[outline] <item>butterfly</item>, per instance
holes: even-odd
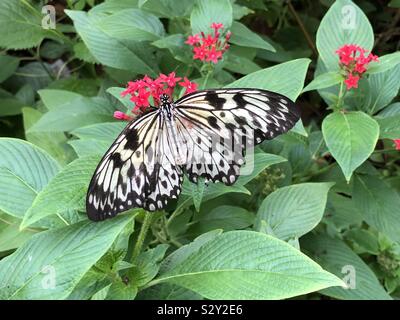
[[[86,200],[87,215],[91,220],[98,221],[113,217],[120,212],[136,207],[150,211],[163,210],[171,199],[176,199],[180,193],[185,172],[190,182],[197,183],[201,178],[206,182],[221,182],[228,186],[234,184],[240,173],[240,168],[245,162],[244,157],[249,145],[256,145],[267,139],[271,139],[291,129],[300,118],[299,112],[293,101],[278,93],[259,89],[238,88],[210,89],[188,94],[171,103],[169,96],[164,94],[160,98],[160,107],[154,107],[129,123],[112,144],[99,163],[89,185]]]

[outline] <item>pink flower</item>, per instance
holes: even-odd
[[[367,71],[368,64],[372,61],[378,61],[378,57],[370,53],[366,56],[367,51],[363,48],[359,46],[352,44],[347,44],[335,51],[339,56],[339,64],[342,70],[344,71],[346,78],[345,82],[347,90],[358,87],[358,82],[361,78],[363,74]]]
[[[121,120],[125,120],[129,121],[133,119],[132,118],[124,113],[120,111],[115,111],[113,115],[115,119]]]
[[[183,78],[179,77],[175,77],[175,72],[172,72],[167,76],[163,74],[160,75],[160,79],[166,83],[169,87],[173,87],[177,84],[175,83]]]
[[[185,93],[186,94],[188,94],[197,91],[197,84],[193,82],[191,82],[186,78],[188,77],[184,77],[184,81],[180,82],[179,85],[185,88],[186,88]]]
[[[141,79],[131,82],[133,81],[128,82],[128,86],[121,94],[121,96],[130,95],[130,100],[135,104],[131,112],[137,115],[145,111],[150,105],[150,98],[151,96],[155,106],[160,106],[160,97],[162,94],[166,94],[172,98],[176,85],[182,78],[176,76],[175,72],[171,72],[169,75],[161,74],[154,80],[146,75]],[[197,90],[197,84],[190,81],[185,77],[183,82],[179,82],[179,86],[186,88],[185,94],[193,92]],[[132,120],[132,117],[129,116],[120,111],[114,112],[114,118],[122,120]]]
[[[142,88],[138,90],[138,95],[132,95],[130,99],[131,101],[135,103],[137,107],[148,107],[149,105],[149,100],[150,92],[143,88]]]
[[[218,50],[217,51],[214,45],[208,53],[206,59],[206,61],[211,61],[216,64],[217,62],[218,64],[218,58],[219,60],[222,56],[222,51]]]
[[[200,42],[200,38],[198,34],[194,34],[196,35],[189,35],[188,40],[187,38],[187,42],[186,40],[185,43],[193,46],[194,45]]]
[[[400,150],[400,139],[397,139],[393,140],[395,144],[396,150]]]
[[[344,82],[346,84],[347,90],[350,90],[352,88],[358,88],[358,82],[360,79],[360,77],[359,76],[355,76],[351,74],[349,74],[347,78]]]
[[[201,39],[198,34],[188,37],[187,41],[185,42],[193,47],[193,59],[196,60],[197,59],[201,61],[213,62],[215,65],[223,57],[223,53],[228,50],[229,46],[228,42],[231,36],[231,32],[226,32],[225,39],[221,39],[221,35],[218,30],[225,28],[222,23],[217,23],[213,22],[211,26],[212,29],[214,29],[214,35],[209,34],[205,35],[204,32],[201,32]]]
[[[194,55],[193,59],[198,59],[202,61],[204,61],[208,52],[208,49],[203,46],[199,46],[201,47],[196,47],[193,49]]]
[[[218,29],[223,29],[224,25],[221,23],[215,23],[215,22],[211,24],[211,28],[215,30],[216,31],[220,30]]]

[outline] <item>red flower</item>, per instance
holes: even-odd
[[[132,118],[124,113],[120,111],[115,111],[113,117],[114,115],[114,118],[121,120],[125,120],[129,121],[133,119]]]
[[[177,84],[175,83],[183,78],[179,77],[175,77],[175,72],[171,72],[168,76],[161,74],[159,78],[165,82],[169,87],[173,87]]]
[[[230,31],[226,33],[224,41],[220,40],[221,34],[217,31],[224,28],[223,23],[212,23],[211,28],[214,29],[214,35],[209,34],[205,35],[204,32],[201,32],[201,39],[198,34],[188,37],[186,43],[192,46],[194,55],[193,58],[195,60],[197,59],[201,61],[213,62],[215,65],[222,58],[223,54],[229,47],[228,41],[229,41],[231,35]]]
[[[372,61],[378,61],[378,57],[370,53],[366,56],[367,51],[361,47],[353,44],[347,44],[335,51],[339,56],[339,64],[341,68],[344,72],[346,77],[345,83],[348,91],[349,89],[358,87],[358,82],[362,76],[367,70],[368,64]]]
[[[198,59],[202,61],[204,61],[208,53],[208,49],[203,46],[199,46],[201,47],[194,47],[193,52],[194,54],[193,59]]]
[[[145,111],[145,109],[149,107],[151,103],[149,99],[152,98],[155,106],[160,105],[160,96],[163,94],[168,94],[171,98],[178,81],[182,79],[181,77],[176,77],[175,72],[171,72],[169,75],[161,74],[154,80],[146,75],[141,79],[131,82],[133,81],[128,82],[128,86],[121,94],[121,96],[130,95],[130,100],[134,103],[134,107],[131,112],[137,115]],[[193,92],[197,90],[197,84],[190,81],[185,77],[183,82],[179,82],[179,86],[186,88],[185,93],[186,94]],[[129,116],[120,111],[117,111],[113,113],[115,118],[121,120],[132,120],[132,117]]]
[[[149,105],[149,100],[150,92],[143,88],[142,88],[138,90],[138,95],[132,95],[130,99],[131,101],[135,103],[137,107],[148,107]]]
[[[360,79],[360,77],[359,76],[355,76],[351,74],[349,74],[347,78],[344,82],[346,84],[347,90],[350,90],[352,88],[358,88],[358,82]]]
[[[219,60],[222,56],[222,51],[216,50],[215,46],[214,45],[208,53],[206,59],[206,61],[211,61],[216,64],[217,62],[218,64],[218,58]]]
[[[224,27],[222,23],[215,23],[215,22],[211,24],[211,28],[215,30],[216,31],[220,30],[218,29],[223,29],[223,27]]]
[[[195,36],[189,35],[189,36],[187,40],[186,42],[185,40],[185,43],[193,46],[194,45],[200,42],[200,38],[198,34],[193,35]]]
[[[188,77],[184,77],[184,81],[180,82],[179,85],[185,88],[186,88],[185,93],[186,94],[188,94],[197,91],[197,84],[193,82],[191,82],[186,78]]]
[[[396,150],[400,150],[400,139],[397,139],[393,140],[395,144]]]

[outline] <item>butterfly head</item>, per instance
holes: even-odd
[[[160,95],[160,100],[162,105],[165,105],[170,103],[170,98],[167,94],[164,94]]]

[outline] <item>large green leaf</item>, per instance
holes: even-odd
[[[303,87],[304,81],[310,60],[308,59],[299,59],[284,63],[255,72],[245,76],[226,86],[232,88],[236,87],[239,88],[252,88],[256,87],[262,89],[278,92],[288,97],[293,100],[295,100],[301,92]]]
[[[0,296],[4,299],[65,299],[72,291],[79,281],[90,268],[111,246],[118,235],[132,219],[133,215],[125,215],[103,222],[95,223],[86,221],[62,228],[55,229],[40,233],[34,236],[14,253],[0,261]]]
[[[0,38],[0,47],[8,49],[27,49],[38,45],[46,35],[54,34],[54,30],[48,30],[42,27],[42,20],[44,17],[32,4],[29,0],[22,1],[16,0],[2,0],[0,3],[0,30],[2,30],[2,35]]]
[[[378,122],[380,129],[380,138],[393,139],[398,139],[400,136],[400,114],[397,114],[397,115],[385,117],[377,117],[374,119]]]
[[[0,212],[0,252],[15,249],[19,247],[36,233],[39,231],[32,229],[21,231],[19,229],[20,219],[18,219]]]
[[[256,33],[247,28],[246,26],[239,22],[233,22],[231,28],[232,36],[230,40],[231,43],[241,46],[256,48],[267,50],[274,52],[276,51],[273,46],[262,38]]]
[[[224,206],[219,206],[213,209],[208,212],[196,215],[189,228],[187,232],[191,235],[199,235],[209,231],[217,229],[221,229],[227,231],[242,229],[246,228],[253,224],[254,218],[254,214],[253,214],[245,209],[244,208],[226,205],[222,205]]]
[[[256,219],[255,228],[258,230],[262,228],[262,222],[266,223],[271,228],[274,235],[283,240],[287,240],[291,238],[298,238],[312,230],[321,220],[325,209],[328,192],[333,183],[304,183],[281,188],[267,196],[262,203],[258,211]]]
[[[153,76],[157,75],[153,61],[151,52],[145,49],[145,45],[135,42],[126,40],[121,41],[107,34],[101,27],[101,18],[95,15],[88,15],[86,12],[78,11],[65,10],[66,14],[73,20],[76,30],[94,57],[103,64],[114,68],[132,71]]]
[[[335,71],[339,69],[339,61],[338,56],[335,52],[338,48],[346,44],[355,44],[360,46],[367,50],[371,50],[374,43],[374,33],[368,19],[362,10],[350,0],[337,0],[330,8],[322,20],[317,32],[316,44],[320,57],[328,71]]]
[[[361,258],[348,247],[345,243],[338,239],[333,239],[325,235],[311,235],[311,234],[301,239],[301,246],[311,254],[311,257],[321,264],[325,269],[343,279],[349,287],[347,289],[338,287],[334,287],[322,290],[322,293],[337,299],[360,300],[380,300],[391,299],[391,297],[387,294],[377,278],[370,268],[365,264]]]
[[[123,40],[125,39],[137,41],[153,41],[158,39],[163,36],[165,32],[162,24],[159,19],[151,14],[141,10],[135,9],[126,9],[118,12],[102,19],[99,25],[105,33],[114,38]]]
[[[0,55],[0,83],[7,79],[8,78],[15,72],[19,65],[19,59],[15,57],[7,55]]]
[[[188,255],[184,255],[174,266],[161,273],[151,284],[166,282],[177,284],[194,291],[209,299],[282,299],[322,289],[331,286],[342,285],[342,281],[324,270],[314,262],[285,242],[270,236],[250,231],[232,231],[217,236],[203,244],[195,251]],[[187,250],[183,247],[175,252],[182,250]]]
[[[45,104],[49,111],[42,116],[29,130],[29,132],[46,132],[50,131],[54,132],[69,131],[79,127],[95,123],[109,121],[113,120],[113,111],[115,110],[106,99],[99,97],[85,97],[72,92],[61,90],[41,90],[40,94]]]
[[[227,0],[197,0],[190,17],[190,21],[193,34],[196,34],[202,32],[206,33],[211,33],[212,29],[210,27],[212,23],[223,23],[225,30],[230,28],[232,21],[232,8],[231,1]]]
[[[325,118],[322,124],[322,131],[327,147],[340,166],[348,182],[354,170],[362,164],[370,155],[373,151],[379,136],[379,126],[377,122],[366,114],[362,112],[334,112]]]
[[[322,89],[331,87],[339,83],[344,80],[342,75],[338,72],[336,72],[332,71],[332,72],[323,73],[317,76],[303,89],[303,93],[308,91]]]
[[[380,110],[389,104],[397,95],[399,91],[400,85],[400,81],[397,80],[400,78],[400,66],[399,63],[396,67],[380,73],[370,75],[367,82],[365,88],[363,85],[362,88],[366,91],[363,103],[363,108],[371,114],[373,114]]]
[[[56,175],[44,189],[38,194],[31,207],[26,213],[21,224],[21,229],[26,227],[46,216],[63,212],[67,209],[84,210],[85,198],[90,179],[94,172],[100,158],[99,155],[85,157],[79,158],[72,162]]]
[[[400,51],[384,55],[379,57],[379,61],[375,62],[371,62],[371,63],[368,67],[367,73],[369,74],[373,74],[387,71],[393,68],[399,64],[400,62]]]
[[[31,205],[39,191],[43,189],[52,178],[59,170],[59,166],[53,158],[41,149],[23,140],[8,138],[0,138],[0,210],[18,218],[22,218],[26,211]]]
[[[370,225],[384,234],[394,241],[400,242],[400,215],[399,211],[400,205],[400,197],[397,191],[389,186],[383,181],[377,177],[373,176],[356,175],[353,188],[353,198],[356,204],[363,216],[365,221]]]

